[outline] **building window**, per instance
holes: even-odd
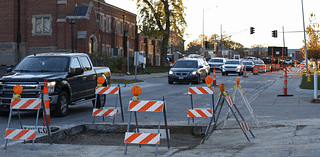
[[[132,37],[135,38],[135,25],[133,25],[132,28]]]
[[[118,34],[118,21],[116,20],[114,20],[114,33],[117,34]]]
[[[104,31],[105,29],[104,20],[105,22],[105,17],[102,15],[104,14],[100,14],[100,30]]]
[[[33,27],[32,34],[36,36],[39,35],[51,35],[52,31],[52,16],[48,14],[44,14],[46,15],[33,15],[32,22],[33,23]]]
[[[111,17],[108,17],[107,15],[106,20],[106,32],[110,33],[111,31]]]
[[[120,35],[122,35],[123,36],[124,24],[123,22],[120,22]]]

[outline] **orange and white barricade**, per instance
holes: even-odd
[[[194,118],[197,117],[213,117],[214,101],[214,87],[190,87],[188,89],[188,95],[190,95],[189,109],[187,110],[188,124],[189,126],[190,122],[190,118],[192,118],[194,122]],[[193,95],[211,95],[211,97],[210,108],[194,108],[193,99]],[[189,85],[191,86],[191,84]]]
[[[118,84],[118,87],[96,87],[96,97],[95,106],[93,109],[92,117],[93,115],[94,117],[93,124],[95,121],[95,117],[97,116],[99,116],[106,117],[104,116],[113,117],[113,124],[114,124],[116,113],[117,115],[118,109],[117,111],[118,98],[119,96],[121,114],[122,116],[122,121],[124,121],[124,117],[122,103],[120,87]],[[100,108],[97,108],[97,101],[99,101],[98,97],[99,93],[101,95],[116,95],[115,106],[113,107],[104,107],[104,104],[101,104]],[[107,98],[106,96],[103,96],[106,103]]]
[[[167,124],[166,111],[166,105],[163,97],[163,101],[131,101],[130,100],[128,109],[129,113],[129,119],[127,128],[127,132],[125,134],[125,140],[124,138],[125,147],[124,154],[128,153],[127,152],[127,148],[128,144],[139,144],[140,146],[143,144],[149,144],[156,145],[156,154],[157,156],[158,146],[160,143],[160,132],[161,118],[163,113],[165,124],[166,138],[167,140],[168,148],[170,148],[169,137],[169,132]],[[157,131],[153,132],[140,132],[137,117],[137,112],[141,112],[145,113],[150,112],[159,113],[159,122]],[[136,126],[135,132],[129,132],[130,130],[131,116],[133,112],[135,116]],[[145,129],[143,130],[147,130],[149,129]]]
[[[253,69],[253,75],[258,75],[258,66],[254,66]]]
[[[238,85],[234,86],[234,92],[232,96],[233,100],[235,100],[237,92],[239,92],[248,110],[257,126],[258,128],[259,126],[259,122],[256,115],[253,110],[243,91],[241,86],[240,85],[240,79],[238,76],[237,80],[237,84]],[[225,116],[223,128],[224,128],[229,117],[229,113],[230,115],[231,110],[229,109]]]
[[[18,85],[17,84],[14,88],[14,92],[16,93],[13,97],[11,101],[9,118],[7,128],[5,132],[5,150],[7,147],[7,143],[9,139],[20,140],[32,140],[32,148],[33,150],[34,141],[36,137],[37,132],[38,122],[40,110],[41,107],[44,108],[44,104],[42,102],[42,96],[41,94],[39,98],[21,98],[20,94],[22,93],[22,86]],[[19,110],[37,110],[37,113],[35,125],[34,129],[23,129],[21,118]],[[10,128],[10,126],[12,115],[13,110],[17,111],[21,128],[19,129]],[[47,128],[49,136],[51,139],[50,134],[50,130],[51,129]]]
[[[210,132],[206,133],[204,139],[202,143],[208,138],[215,129],[217,126],[219,117],[224,103],[226,100],[228,106],[235,118],[239,126],[242,130],[244,134],[248,141],[250,141],[246,133],[248,131],[250,132],[253,138],[255,138],[254,134],[252,132],[249,127],[249,126],[245,121],[239,110],[235,104],[233,99],[228,93],[224,91],[225,89],[224,85],[222,82],[219,86],[221,91],[218,96],[218,100],[217,105],[215,111],[218,111],[216,118],[216,122],[213,126],[213,128],[209,128]],[[236,116],[239,115],[240,117],[240,119]],[[235,108],[235,112],[234,110]],[[241,123],[240,121],[241,119]]]
[[[115,117],[118,111],[117,107],[118,101],[118,97],[120,102],[120,107],[122,119],[122,122],[124,122],[124,118],[121,95],[120,85],[118,83],[118,87],[103,87],[102,85],[104,82],[105,81],[103,77],[99,77],[98,79],[98,83],[101,84],[97,86],[95,90],[96,97],[95,98],[95,103],[92,114],[93,118],[93,124],[95,121],[95,117],[99,116],[103,117],[103,121],[104,121],[104,117],[113,117],[113,123],[112,123],[113,125],[115,121]],[[107,95],[116,95],[115,104],[115,106],[113,107],[106,107],[104,106],[107,101]],[[104,104],[100,104],[100,105],[98,108],[97,105],[98,101],[102,100],[100,99],[104,100]],[[99,98],[98,96],[99,94]]]

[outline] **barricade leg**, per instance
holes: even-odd
[[[241,126],[241,125],[234,111],[233,111],[231,106],[229,105],[228,105],[236,120],[240,127],[242,131],[246,137],[249,142],[250,140],[244,130]],[[235,105],[234,104],[234,106],[235,106]],[[239,112],[239,114],[240,114],[240,113]]]
[[[166,111],[166,103],[164,99],[164,98],[163,96],[164,106],[164,112],[163,112],[164,114],[164,118],[166,131],[166,135],[168,148],[170,148],[169,134],[167,122]]]
[[[129,119],[128,117],[129,120],[128,121],[127,132],[129,132],[131,120],[131,116],[132,112],[129,113]],[[124,152],[125,156],[127,152],[127,145],[129,144],[125,143],[125,148]],[[138,127],[137,130],[138,132]]]
[[[246,121],[245,120],[238,109],[236,105],[234,105],[235,108],[242,120],[242,121]],[[253,138],[255,138],[254,134],[252,132],[250,128],[249,131],[251,134]],[[242,128],[242,130],[243,130],[243,129]]]
[[[10,109],[9,117],[8,121],[7,128],[10,128],[11,119],[12,115],[12,109]],[[5,139],[5,148],[6,150],[7,146],[8,139]]]

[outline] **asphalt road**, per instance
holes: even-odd
[[[142,92],[140,96],[140,100],[160,100],[165,99],[167,107],[167,119],[169,125],[182,124],[180,123],[187,124],[186,112],[189,106],[190,101],[190,97],[187,93],[190,83],[180,83],[168,84],[166,73],[161,73],[163,74],[138,75],[137,79],[146,81],[145,82],[136,84],[121,85],[121,92],[122,104],[124,108],[124,122],[122,122],[120,115],[115,118],[115,123],[128,123],[128,102],[132,99],[132,95],[130,91],[133,85],[138,85],[142,88]],[[68,128],[76,125],[93,122],[92,111],[92,105],[91,101],[87,101],[87,102],[75,105],[70,107],[68,115],[65,117],[51,117],[51,126],[55,126],[61,128]],[[249,101],[250,102],[254,101],[257,96],[271,85],[278,79],[281,77],[281,73],[268,73],[257,75],[252,75],[250,72],[247,77],[240,76],[241,81],[241,85]],[[233,93],[233,88],[236,84],[236,80],[239,76],[236,75],[222,76],[221,73],[216,73],[217,77],[217,84],[224,83],[228,93]],[[211,101],[211,97],[206,95],[193,95],[194,108],[210,107]],[[139,123],[154,124],[158,123],[159,119],[159,115],[150,114],[138,115],[138,119]],[[22,112],[21,115],[23,125],[35,125],[36,112]],[[4,135],[4,133],[8,123],[8,116],[0,116],[0,134]],[[107,102],[106,106],[112,107],[115,105],[116,95],[107,95]],[[12,116],[11,128],[19,128],[19,120],[16,112]],[[256,114],[267,118],[274,119],[274,117],[268,117],[268,112],[275,112],[269,109],[267,110],[255,110]],[[136,76],[112,76],[113,79],[119,78],[126,79],[134,79]],[[215,85],[214,96],[214,101],[216,101],[219,93],[219,87]],[[205,82],[198,84],[191,84],[191,86],[207,86]],[[238,105],[243,106],[242,100],[236,98],[236,103],[241,103]],[[42,125],[42,114],[40,114],[39,122],[38,125]],[[102,118],[97,117],[95,121],[97,122],[102,121]],[[265,107],[262,102],[258,107],[263,109]],[[4,144],[4,139],[0,138],[0,145]],[[203,121],[196,119],[195,122],[200,124]],[[106,118],[106,121],[112,122],[112,118]],[[222,112],[223,116],[227,110],[226,108]],[[241,108],[241,110],[248,110],[245,108]],[[9,140],[9,142],[14,142],[14,140]],[[117,105],[120,106],[119,100]],[[258,106],[253,106],[251,107],[255,108]],[[250,118],[250,114],[246,115]]]

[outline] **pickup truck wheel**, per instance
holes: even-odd
[[[64,91],[63,91],[59,94],[58,101],[58,102],[54,112],[54,116],[55,115],[59,117],[63,117],[67,115],[68,111],[69,99],[67,93]]]
[[[97,99],[98,100],[96,106],[97,104],[96,108],[104,107],[106,100],[106,95],[102,94],[98,94]],[[93,100],[92,103],[93,103],[93,107],[95,107],[95,100]]]

